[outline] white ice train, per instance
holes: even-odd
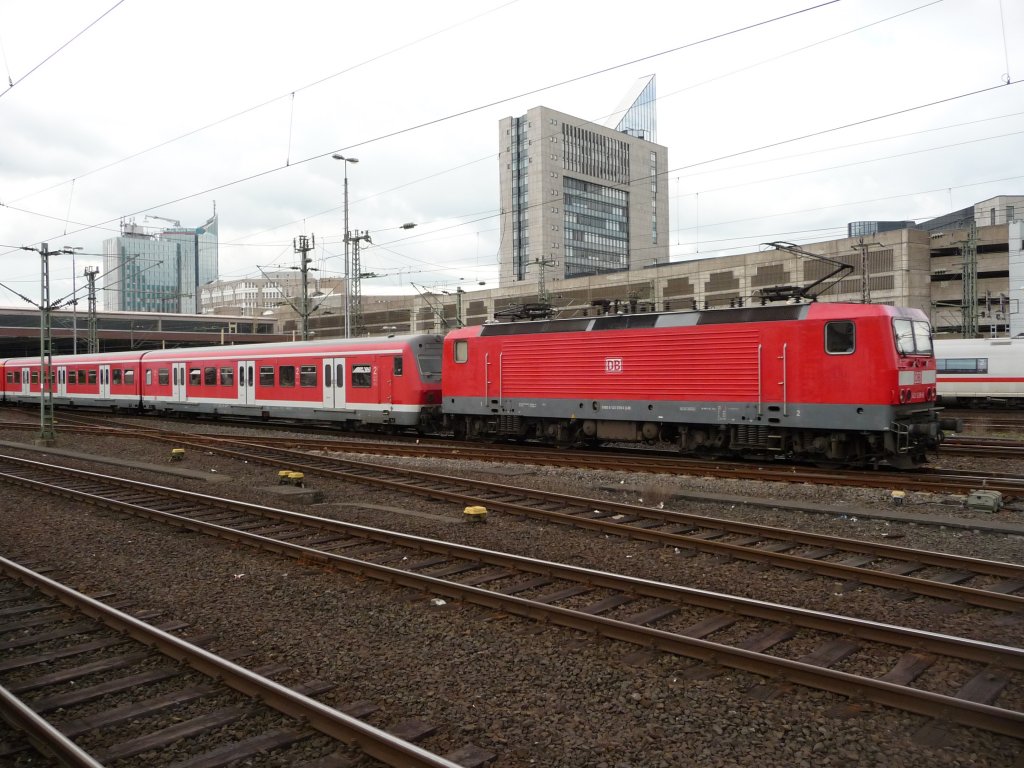
[[[1024,407],[1024,337],[1023,338],[937,339],[934,343],[937,371],[937,394],[941,404],[953,407]]]

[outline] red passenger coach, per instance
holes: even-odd
[[[828,463],[912,465],[925,460],[925,451],[942,440],[935,400],[935,369],[928,318],[918,310],[877,305],[825,303],[795,303],[782,305],[487,324],[453,331],[446,339],[443,363],[445,419],[457,435],[534,438],[562,444],[606,442],[672,442],[688,453],[794,456]]]
[[[50,390],[55,405],[134,407],[139,403],[140,389],[139,369],[142,351],[116,353],[52,357],[52,380]],[[3,360],[3,385],[4,399],[13,402],[38,402],[42,388],[42,369],[40,358],[37,357]]]
[[[53,357],[54,405],[123,408],[214,415],[228,415],[332,421],[351,427],[435,429],[440,420],[440,374],[441,336],[422,335],[211,347]],[[4,400],[18,402],[39,401],[41,386],[39,357],[3,361]]]
[[[433,335],[408,336],[163,350],[145,353],[142,361],[143,389],[142,406],[148,409],[280,418],[300,418],[339,422],[351,427],[370,425],[430,428],[439,416],[441,337]]]

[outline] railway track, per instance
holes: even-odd
[[[961,435],[947,438],[941,451],[945,455],[959,455],[989,457],[1000,459],[1015,459],[1024,458],[1024,444],[1018,440],[1008,438],[980,437]]]
[[[1024,497],[1024,475],[1010,473],[923,468],[910,472],[847,470],[788,464],[751,464],[733,461],[696,460],[656,451],[630,450],[589,451],[553,450],[535,446],[526,447],[502,444],[460,443],[422,439],[397,443],[383,440],[335,439],[296,437],[228,437],[223,435],[176,431],[133,424],[122,425],[103,419],[75,415],[60,427],[62,431],[156,440],[228,454],[231,446],[239,445],[333,453],[353,453],[394,457],[419,457],[473,460],[652,474],[696,475],[729,479],[792,483],[810,483],[851,487],[867,487],[965,495],[976,489],[996,490],[1008,497]],[[33,427],[28,424],[17,424],[26,430]],[[996,451],[994,455],[1007,456]]]
[[[221,766],[273,750],[296,766],[333,753],[371,756],[386,765],[446,768],[482,764],[481,753],[469,763],[436,755],[399,736],[368,725],[352,714],[369,714],[374,709],[365,703],[354,704],[346,714],[310,698],[334,687],[314,680],[290,689],[268,677],[287,670],[279,665],[251,671],[175,634],[186,627],[178,621],[154,626],[117,608],[73,590],[12,560],[0,557],[0,712],[38,751],[70,766],[94,766],[127,761],[137,765]],[[17,760],[26,745],[0,745],[0,762]],[[461,756],[469,757],[471,746]]]
[[[427,593],[699,660],[683,674],[703,678],[727,667],[761,675],[770,687],[783,680],[924,715],[1020,738],[1024,735],[1024,649],[1009,647],[801,609],[507,554],[77,471],[63,470],[30,462],[5,460],[4,480],[58,494],[315,564]]]
[[[434,473],[247,444],[243,449],[224,449],[217,451],[249,463],[260,462],[278,468],[373,486],[403,495],[449,502],[459,509],[473,505],[508,514],[676,548],[685,553],[700,553],[815,574],[817,576],[1006,611],[1024,610],[1024,566],[904,548],[885,544],[757,525],[643,506],[562,494]],[[1,455],[2,476],[13,482],[20,476],[28,481],[33,471],[45,472],[54,484],[60,474],[70,477],[68,492],[75,493],[75,477],[103,477]]]

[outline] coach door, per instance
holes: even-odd
[[[105,399],[110,397],[110,365],[104,365],[100,364],[98,373],[99,383],[99,394],[100,398]]]
[[[238,377],[238,404],[251,405],[256,403],[255,384],[255,361],[239,361],[237,373]]]
[[[21,369],[21,395],[29,395],[31,391],[30,389],[31,373],[29,368],[26,367]]]
[[[323,402],[326,409],[343,409],[347,406],[346,389],[346,362],[344,358],[326,358],[322,362]]]
[[[186,387],[187,381],[187,367],[185,362],[174,362],[171,367],[172,393],[172,402],[184,402],[187,398],[187,391]]]
[[[66,396],[67,392],[67,387],[66,383],[67,377],[67,370],[65,366],[60,366],[56,368],[57,383],[56,396]]]

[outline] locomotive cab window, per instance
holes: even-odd
[[[400,355],[393,358],[393,376],[403,376],[403,359]]]
[[[842,355],[851,354],[855,351],[855,324],[851,321],[832,321],[825,324],[825,347],[828,354]]]
[[[468,359],[468,340],[456,340],[454,347],[454,361],[457,363],[465,363]]]
[[[893,323],[894,338],[897,350],[901,355],[931,355],[933,350],[932,346],[931,327],[927,321],[914,321],[903,318],[894,318]]]

